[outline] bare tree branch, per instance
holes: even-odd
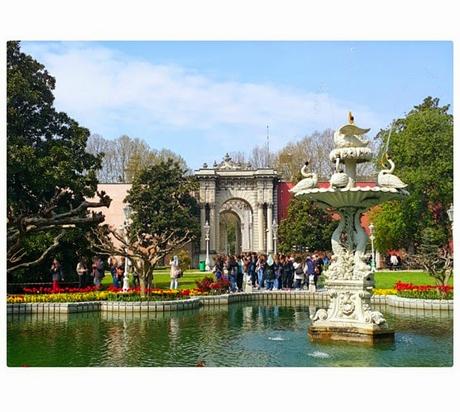
[[[7,273],[10,273],[18,269],[24,268],[28,268],[32,266],[36,265],[42,262],[51,251],[56,248],[59,244],[60,239],[65,235],[65,231],[63,230],[53,239],[53,243],[42,253],[40,257],[33,261],[16,264],[15,263],[10,261],[13,264],[7,268]],[[23,255],[20,256],[23,257]]]

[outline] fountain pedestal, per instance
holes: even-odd
[[[308,330],[308,334],[312,340],[341,340],[367,342],[372,343],[378,340],[394,340],[394,330],[388,328],[387,323],[380,312],[371,310],[370,302],[371,294],[367,289],[366,282],[358,281],[339,280],[328,282],[327,287],[329,291],[330,303],[328,309],[319,309],[313,316],[313,322]]]
[[[333,254],[330,265],[325,272],[327,292],[330,298],[329,308],[319,309],[312,317],[312,323],[307,332],[312,340],[339,340],[367,342],[372,343],[379,340],[392,340],[395,332],[389,328],[386,321],[381,313],[371,309],[370,300],[374,283],[374,274],[366,258],[366,250],[369,238],[360,223],[361,215],[370,207],[388,200],[399,198],[408,194],[403,188],[389,185],[379,186],[355,187],[356,163],[371,161],[372,153],[361,135],[369,130],[355,127],[352,120],[350,124],[343,126],[334,133],[335,148],[330,152],[330,160],[336,163],[336,173],[331,176],[329,188],[302,188],[302,184],[297,184],[292,190],[296,196],[301,196],[316,203],[320,207],[333,211],[340,215],[340,221],[331,238],[331,243]],[[339,169],[340,164],[344,165],[345,171]]]

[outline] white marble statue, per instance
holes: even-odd
[[[316,173],[307,173],[307,168],[309,164],[307,160],[301,170],[301,173],[304,178],[305,179],[300,180],[290,191],[295,193],[303,190],[310,189],[316,187],[318,181],[318,177]]]
[[[378,175],[377,180],[377,185],[382,187],[386,187],[402,189],[408,186],[403,182],[396,176],[392,174],[395,168],[395,164],[387,154],[386,157],[387,162],[390,164],[390,168],[381,170]]]

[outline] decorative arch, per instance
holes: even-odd
[[[225,213],[233,213],[239,218],[239,224],[237,238],[240,242],[238,246],[238,250],[243,251],[251,251],[253,246],[252,232],[253,222],[253,208],[247,200],[240,197],[232,197],[225,200],[221,205],[219,209],[219,221],[221,215]],[[222,236],[218,239],[221,244],[224,238]],[[218,248],[222,251],[222,245],[219,244]]]

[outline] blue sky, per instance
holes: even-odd
[[[270,125],[271,147],[276,149],[313,131],[340,127],[346,120],[348,110],[353,110],[358,126],[371,127],[370,137],[389,124],[393,118],[401,116],[429,95],[439,97],[442,104],[452,103],[453,85],[451,42],[288,42],[22,42],[22,49],[44,64],[57,81],[55,93],[57,108],[66,112],[93,132],[112,140],[123,134],[144,139],[153,148],[168,148],[182,155],[192,168],[218,160],[228,151],[248,151],[255,145],[266,141],[266,124]]]

